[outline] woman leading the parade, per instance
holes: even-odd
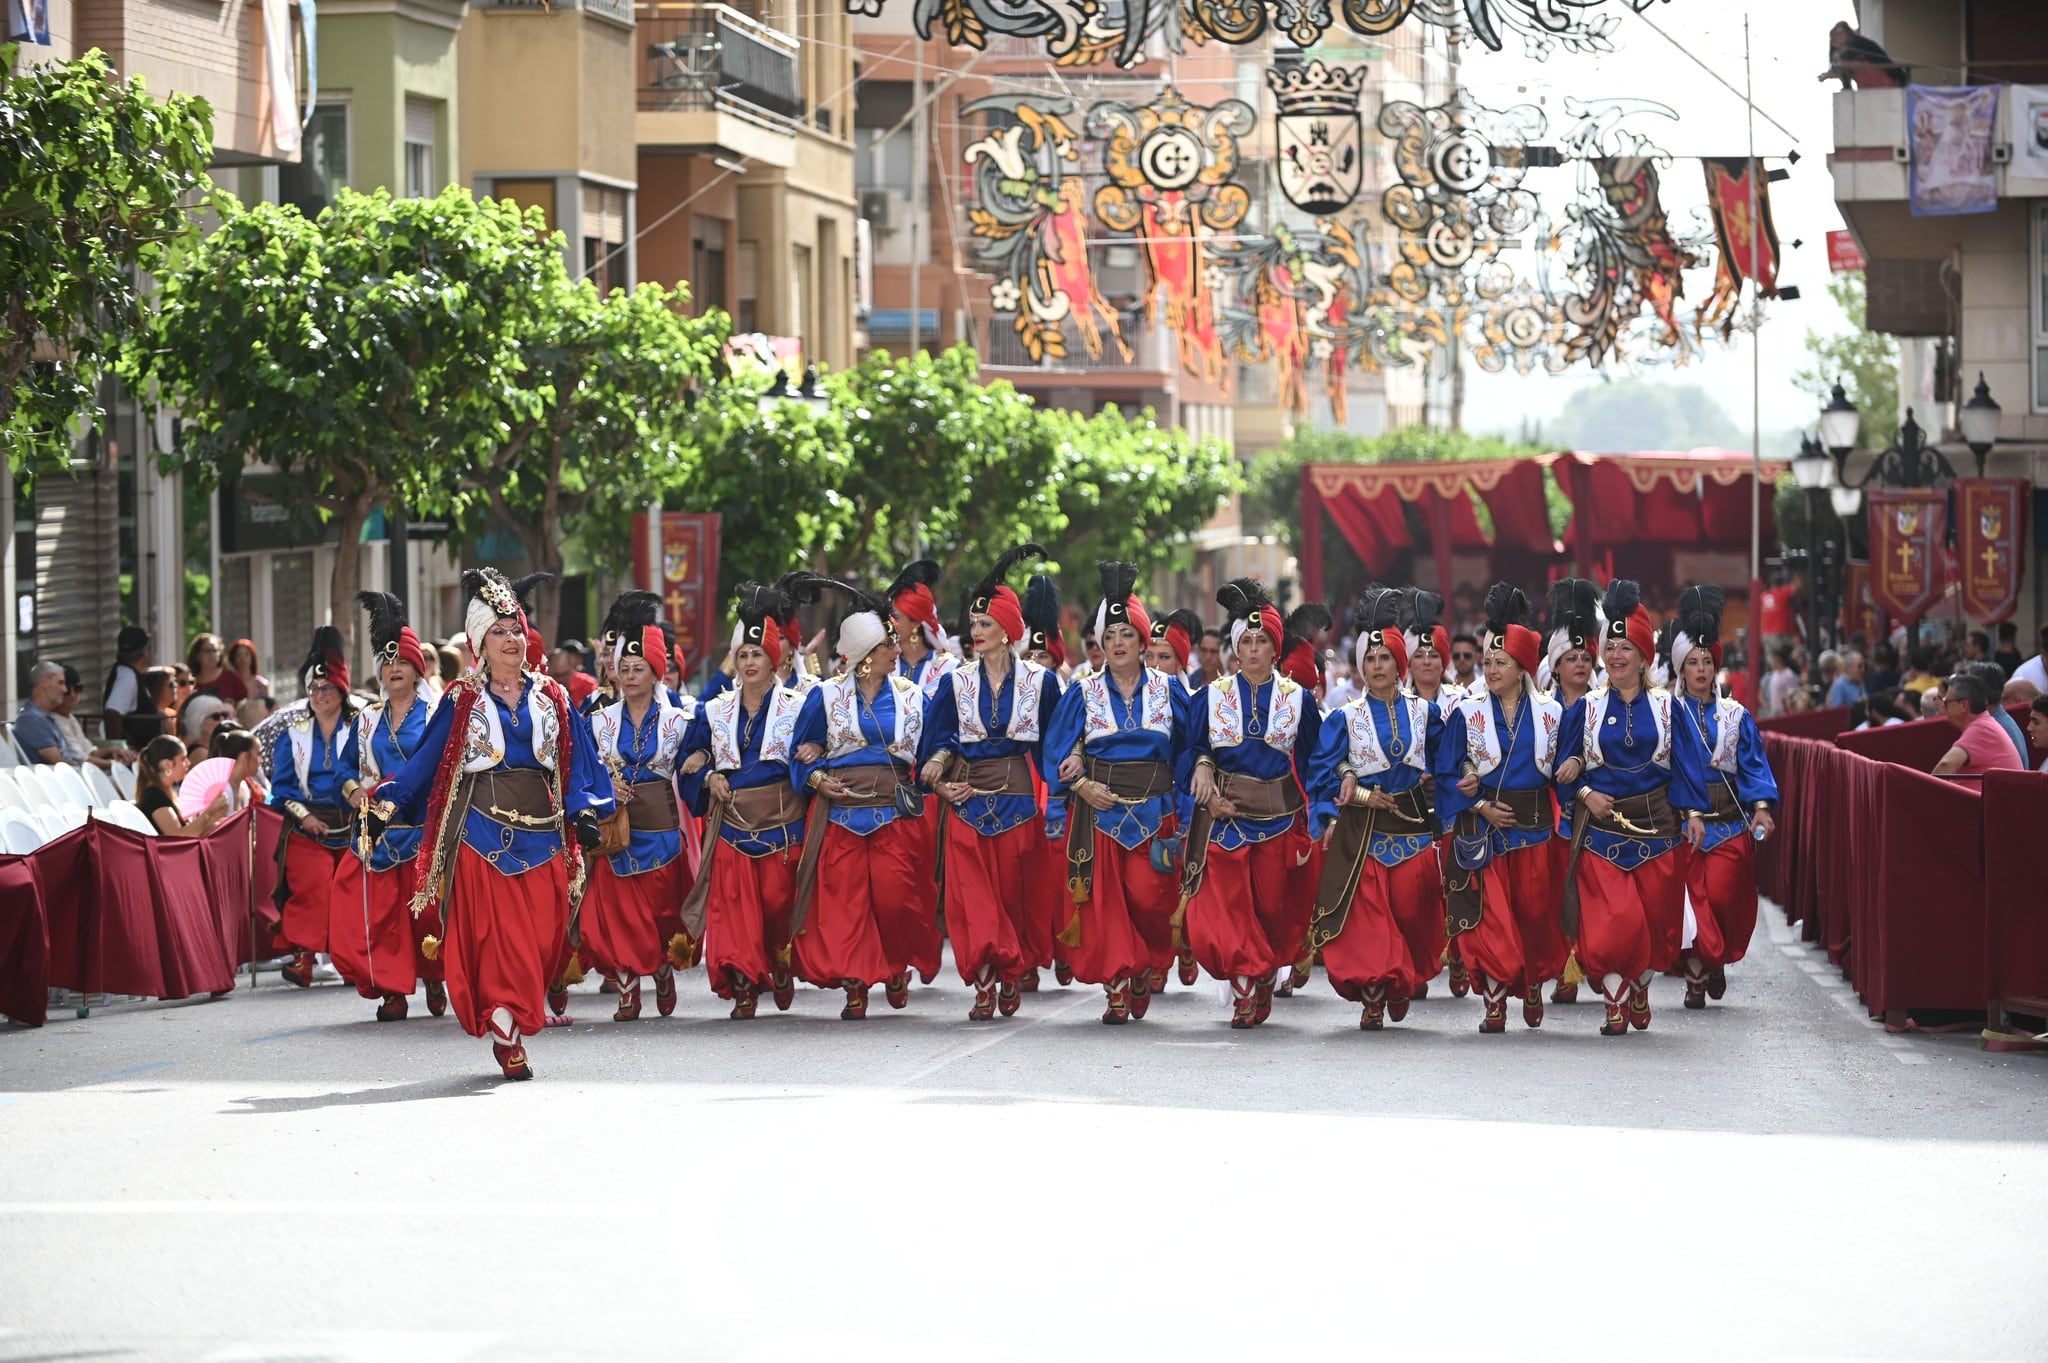
[[[282,973],[287,981],[302,988],[311,986],[316,953],[330,951],[331,927],[337,908],[336,882],[351,833],[344,783],[352,778],[350,682],[342,636],[333,626],[316,629],[311,650],[301,672],[307,707],[287,722],[284,736],[290,752],[278,749],[269,803],[285,816],[286,832],[279,845],[279,873],[274,899],[282,914],[281,936],[295,951]]]
[[[588,885],[577,918],[579,949],[586,963],[616,980],[620,994],[614,1021],[634,1021],[642,1012],[641,977],[653,975],[659,1015],[669,1017],[677,1004],[675,969],[695,963],[695,942],[683,931],[681,908],[692,887],[675,778],[686,734],[698,710],[693,698],[675,699],[663,681],[668,659],[666,637],[642,602],[621,602],[621,626],[612,650],[611,671],[618,698],[591,710],[589,721],[597,757],[607,772],[615,808],[590,869]]]
[[[1426,912],[1441,920],[1443,884],[1436,854],[1437,825],[1421,791],[1443,738],[1443,722],[1433,703],[1400,687],[1409,666],[1408,640],[1399,628],[1399,592],[1382,587],[1369,588],[1353,620],[1357,668],[1367,692],[1323,719],[1308,786],[1314,800],[1311,831],[1324,840],[1324,861],[1309,934],[1309,946],[1320,951],[1329,982],[1340,996],[1362,1005],[1360,1029],[1380,1030],[1388,1019],[1402,1021],[1417,986],[1438,967],[1434,955],[1421,965],[1401,926]]]
[[[1094,635],[1105,652],[1106,668],[1075,684],[1062,696],[1047,734],[1044,757],[1049,799],[1068,798],[1067,885],[1076,921],[1066,957],[1076,979],[1105,988],[1106,1008],[1101,1021],[1113,1025],[1145,1017],[1153,987],[1175,955],[1172,924],[1179,888],[1174,858],[1176,766],[1185,747],[1190,698],[1174,674],[1145,666],[1151,623],[1135,594],[1136,566],[1122,561],[1099,564],[1103,596],[1094,616]]]
[[[1040,545],[1026,544],[1004,553],[970,595],[970,633],[976,660],[942,676],[927,711],[920,755],[922,781],[951,806],[941,823],[939,860],[947,928],[960,976],[976,990],[970,1021],[1017,1013],[1024,974],[1052,962],[1052,916],[1057,890],[1040,818],[1034,772],[1060,691],[1049,671],[1016,655],[1027,641],[1021,599],[1002,579],[1023,559],[1046,556]]]
[[[1303,790],[1322,722],[1314,695],[1274,670],[1285,630],[1279,613],[1258,581],[1241,577],[1219,589],[1217,599],[1227,612],[1230,644],[1241,669],[1194,693],[1189,714],[1190,791],[1194,811],[1184,843],[1184,935],[1201,967],[1232,987],[1233,1028],[1251,1028],[1269,1016],[1276,971],[1299,959],[1307,933],[1311,888],[1305,871],[1309,849]]]
[[[1563,894],[1562,924],[1588,979],[1599,986],[1607,1005],[1602,1035],[1615,1036],[1650,1025],[1649,982],[1678,958],[1683,920],[1684,858],[1677,854],[1681,831],[1677,810],[1705,807],[1696,742],[1675,742],[1674,697],[1649,683],[1648,667],[1656,655],[1653,629],[1635,581],[1617,580],[1607,588],[1602,656],[1608,680],[1563,711],[1555,786],[1559,800],[1574,807],[1573,835]]]
[[[1559,869],[1551,852],[1556,818],[1549,786],[1555,769],[1564,706],[1534,686],[1541,645],[1525,595],[1518,589],[1497,582],[1485,597],[1483,669],[1485,689],[1450,707],[1436,766],[1438,813],[1452,833],[1445,869],[1450,925],[1485,1006],[1480,1032],[1504,1032],[1508,996],[1521,994],[1525,1026],[1540,1027],[1544,1014],[1542,984],[1563,972],[1567,949],[1558,914]]]
[[[1718,588],[1694,586],[1680,596],[1669,659],[1679,685],[1680,728],[1697,741],[1703,757],[1704,807],[1687,811],[1686,886],[1696,925],[1695,940],[1684,952],[1685,1008],[1702,1009],[1725,994],[1727,965],[1742,959],[1754,932],[1758,908],[1753,845],[1774,833],[1778,789],[1752,715],[1736,701],[1720,694],[1716,679],[1721,667],[1720,624],[1726,596]]]
[[[561,962],[572,897],[583,890],[582,849],[598,844],[600,819],[612,812],[613,798],[584,721],[572,710],[567,691],[543,672],[528,670],[526,615],[505,576],[490,568],[462,573],[468,596],[465,623],[473,665],[444,695],[414,756],[376,788],[372,824],[425,824],[414,913],[440,911],[445,931],[439,945],[454,1013],[467,1034],[487,1037],[507,1079],[526,1080],[534,1074],[522,1040],[543,1026],[546,992]]]
[[[798,861],[805,832],[805,799],[791,785],[795,725],[804,696],[776,680],[788,644],[778,621],[795,613],[785,592],[748,581],[738,588],[738,620],[731,650],[737,685],[700,704],[684,743],[684,773],[693,808],[705,819],[701,868],[683,913],[683,929],[700,943],[709,982],[715,994],[734,1003],[730,1016],[737,1021],[755,1017],[760,992],[770,990],[777,1010],[786,1010],[795,998],[790,949]]]
[[[437,1017],[447,1010],[444,967],[420,948],[425,939],[439,937],[438,919],[415,918],[410,911],[416,889],[421,830],[417,825],[387,826],[379,840],[355,839],[351,855],[342,859],[334,888],[336,911],[329,947],[335,968],[366,998],[379,998],[378,1021],[403,1020],[415,979],[425,979],[428,1010]],[[356,768],[342,792],[353,809],[364,810],[382,777],[401,769],[422,746],[435,703],[421,694],[421,680],[426,671],[425,653],[406,619],[403,602],[390,593],[362,592],[357,598],[369,615],[370,636],[383,695],[357,712],[351,749]],[[361,906],[360,925],[354,919],[354,907]]]
[[[840,623],[836,647],[844,669],[808,692],[797,717],[791,779],[797,788],[811,792],[811,807],[798,875],[794,963],[798,976],[820,988],[845,990],[841,1020],[865,1019],[872,985],[882,983],[891,1008],[907,1005],[911,967],[920,962],[936,967],[939,947],[935,921],[926,916],[921,885],[928,879],[921,796],[914,788],[914,763],[923,728],[924,694],[916,682],[896,671],[897,649],[880,604],[850,585],[838,584],[858,607]]]

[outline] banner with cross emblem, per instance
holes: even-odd
[[[2006,620],[2015,611],[2021,587],[2024,559],[2025,513],[2032,485],[2024,479],[1966,479],[1955,482],[1961,605],[1968,618],[1986,625]]]
[[[1942,593],[1946,585],[1944,572],[1947,504],[1946,493],[1934,489],[1880,490],[1869,494],[1868,508],[1872,598],[1886,611],[1909,624],[1918,620]]]

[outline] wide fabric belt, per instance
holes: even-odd
[[[1219,796],[1237,807],[1236,817],[1261,820],[1288,816],[1300,812],[1303,807],[1303,797],[1299,786],[1292,775],[1266,779],[1218,770],[1216,782]]]
[[[672,783],[665,781],[634,782],[629,787],[634,798],[625,805],[631,830],[635,832],[676,832],[680,824],[678,807]]]
[[[850,793],[845,797],[832,797],[829,804],[838,808],[867,808],[889,806],[895,804],[895,793],[902,779],[894,761],[884,764],[866,764],[830,769],[830,775]]]
[[[971,760],[967,763],[964,779],[977,796],[1021,795],[1028,796],[1035,795],[1031,762],[1028,757],[1021,755]]]
[[[1716,822],[1741,821],[1745,816],[1742,805],[1726,780],[1708,785],[1709,802],[1707,814],[1709,819]]]
[[[1611,814],[1602,818],[1594,818],[1591,823],[1592,829],[1624,837],[1667,839],[1679,836],[1679,824],[1665,789],[1658,788],[1642,795],[1613,797]]]
[[[1545,788],[1524,790],[1502,790],[1488,797],[1482,790],[1482,797],[1494,804],[1507,807],[1514,816],[1514,829],[1529,831],[1548,828],[1550,811]]]
[[[749,832],[765,832],[791,824],[804,817],[806,803],[784,779],[764,785],[732,789],[730,801],[724,805],[724,823]]]
[[[516,828],[561,828],[563,815],[555,807],[547,774],[537,769],[520,769],[480,771],[475,777],[471,798],[471,809],[501,824]]]
[[[1116,762],[1092,757],[1085,759],[1085,779],[1101,782],[1121,805],[1138,805],[1170,793],[1174,785],[1171,764],[1155,761],[1132,761]],[[1070,896],[1076,905],[1091,901],[1094,872],[1093,834],[1099,811],[1075,794],[1069,798],[1069,818],[1067,844]]]

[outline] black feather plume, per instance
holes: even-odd
[[[794,608],[785,592],[778,587],[750,581],[740,584],[736,590],[737,604],[736,613],[745,624],[759,624],[765,621],[779,621],[794,612]]]
[[[1050,574],[1038,573],[1030,578],[1022,598],[1022,614],[1027,629],[1034,637],[1042,635],[1048,640],[1059,630],[1061,600],[1058,588]]]
[[[1322,602],[1306,602],[1299,606],[1286,617],[1281,650],[1282,655],[1289,653],[1297,645],[1304,642],[1313,643],[1317,637],[1334,626],[1334,617]]]
[[[1350,627],[1355,634],[1362,635],[1375,630],[1393,629],[1398,627],[1402,608],[1402,592],[1375,582],[1365,590],[1350,615]]]
[[[1679,626],[1692,638],[1710,644],[1720,640],[1722,618],[1725,610],[1726,594],[1721,588],[1709,585],[1688,587],[1679,599],[1675,619]]]
[[[1217,591],[1216,600],[1222,606],[1230,620],[1245,619],[1255,616],[1265,607],[1272,604],[1266,588],[1257,578],[1241,577],[1228,582]]]
[[[536,587],[555,581],[555,576],[552,572],[540,571],[525,575],[511,582],[511,589],[523,608],[531,613],[533,606],[529,593]]]
[[[1112,603],[1122,604],[1132,597],[1138,576],[1138,570],[1135,564],[1114,560],[1102,560],[1097,563],[1102,599]]]
[[[1186,633],[1191,642],[1198,641],[1203,636],[1205,628],[1199,615],[1191,610],[1183,608],[1173,611],[1164,617],[1163,624],[1167,627],[1179,627]]]
[[[1533,613],[1525,593],[1518,588],[1504,582],[1494,584],[1489,590],[1483,604],[1487,635],[1494,637],[1503,637],[1510,623],[1527,627],[1533,625]]]
[[[621,594],[614,603],[619,634],[635,635],[646,626],[660,623],[662,615],[662,599],[656,592],[643,590],[631,590]]]
[[[871,611],[883,617],[885,622],[889,612],[888,605],[863,588],[839,579],[810,575],[805,587],[815,590],[816,594],[805,599],[812,601],[819,599],[825,591],[832,591],[844,596],[849,604],[849,613]]]
[[[1442,620],[1445,601],[1440,594],[1411,587],[1402,590],[1400,623],[1403,630],[1421,634],[1434,629]]]
[[[1604,601],[1604,612],[1609,623],[1624,619],[1640,605],[1641,599],[1640,586],[1636,581],[1625,579],[1614,579],[1607,588]]]
[[[402,600],[391,593],[361,590],[356,599],[368,614],[370,639],[373,651],[381,652],[385,647],[397,643],[401,629],[409,623]]]
[[[920,585],[930,588],[935,588],[940,576],[940,565],[934,560],[926,558],[917,560],[905,566],[888,585],[885,595],[893,601],[895,597]]]
[[[997,588],[1005,584],[1009,572],[1017,564],[1028,558],[1044,559],[1049,556],[1043,547],[1035,543],[1027,542],[1004,552],[992,567],[975,585],[970,595],[971,603],[980,603],[989,599]]]

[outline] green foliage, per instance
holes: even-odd
[[[1058,502],[1067,528],[1055,541],[1059,559],[1072,568],[1083,568],[1103,558],[1135,562],[1143,574],[1185,558],[1184,539],[1204,527],[1224,500],[1243,486],[1235,457],[1220,442],[1192,440],[1183,429],[1160,427],[1149,409],[1133,420],[1112,408],[1085,419],[1072,412],[1041,410],[1040,423],[1054,430],[1073,457],[1058,481]]]
[[[1669,450],[1684,451],[1702,447],[1748,449],[1748,434],[1707,390],[1696,385],[1676,385],[1628,379],[1588,386],[1573,394],[1544,433],[1552,448],[1611,453]]]
[[[1828,286],[1830,296],[1846,316],[1852,331],[1825,336],[1808,329],[1805,346],[1814,363],[1795,372],[1793,381],[1822,407],[1829,401],[1834,383],[1840,381],[1849,399],[1862,411],[1859,444],[1866,449],[1883,449],[1891,440],[1899,423],[1898,343],[1895,337],[1866,329],[1866,280],[1860,271],[1833,275]]]
[[[246,208],[223,194],[221,226],[165,275],[149,343],[131,356],[135,375],[153,378],[184,415],[185,447],[165,459],[208,485],[259,462],[282,472],[294,496],[338,519],[339,542],[330,590],[332,620],[352,632],[360,531],[371,510],[401,500],[431,511],[456,503],[461,477],[505,441],[509,430],[544,413],[548,396],[526,382],[523,338],[535,333],[541,293],[564,284],[559,239],[546,234],[541,214],[474,198],[453,186],[434,199],[401,199],[342,190],[315,221],[292,207],[264,204]]]
[[[1807,545],[1807,504],[1805,495],[1788,471],[1779,477],[1773,488],[1773,509],[1777,538],[1781,547],[1804,551]],[[1817,497],[1816,544],[1824,546],[1828,541],[1847,548],[1847,556],[1860,559],[1867,557],[1867,517],[1860,513],[1846,522],[1835,515],[1827,496]]]
[[[565,539],[576,538],[589,565],[608,575],[621,576],[631,567],[630,517],[662,494],[662,474],[682,463],[689,391],[708,378],[730,328],[723,313],[696,320],[682,312],[687,296],[654,283],[600,297],[594,284],[554,272],[536,281],[530,330],[520,337],[524,387],[533,397],[502,442],[465,475],[462,511],[488,509],[518,536],[531,566],[562,576],[565,566]],[[538,593],[536,625],[548,639],[556,636],[558,599],[552,586]]]
[[[99,421],[96,386],[118,348],[144,321],[135,283],[139,272],[156,271],[192,229],[184,203],[203,184],[211,147],[211,109],[204,100],[179,94],[161,102],[147,95],[140,81],[119,82],[104,54],[94,50],[71,62],[15,71],[16,48],[0,46],[0,438],[11,466],[24,471],[67,461],[72,430],[80,418]]]

